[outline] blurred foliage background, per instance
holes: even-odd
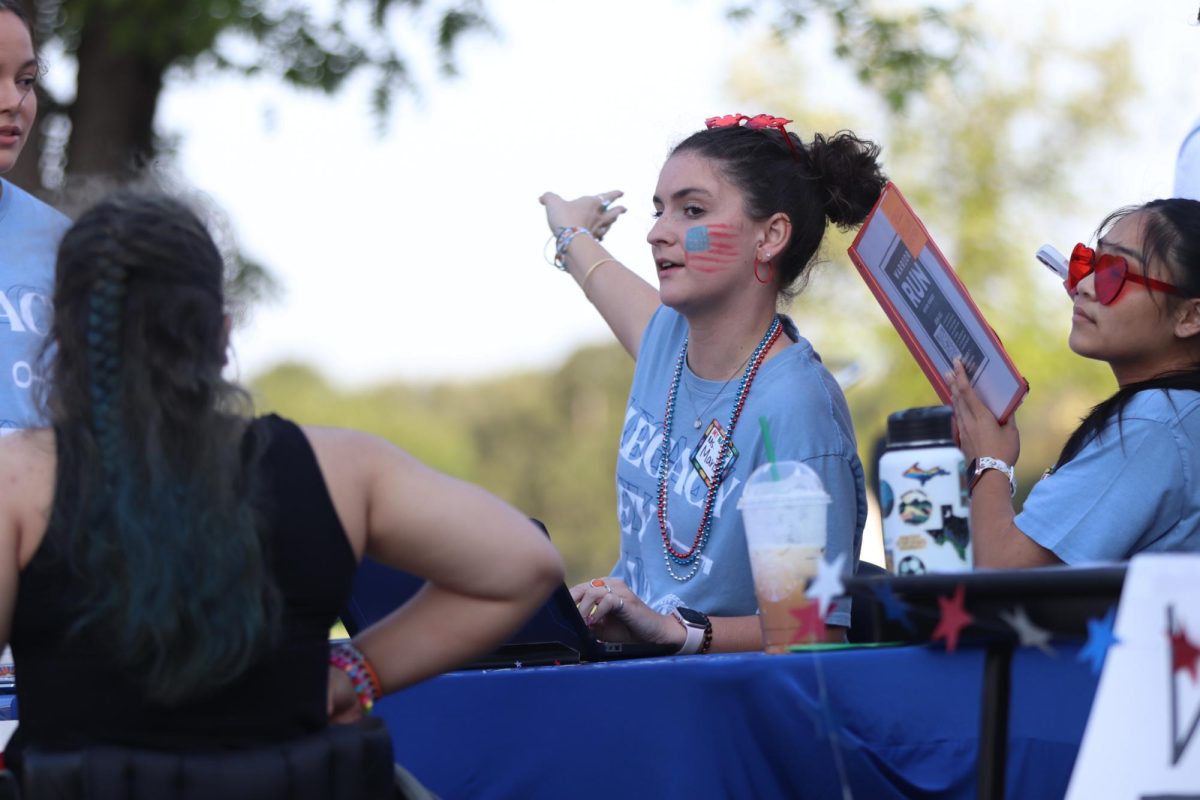
[[[1127,50],[1119,40],[1076,47],[999,30],[964,6],[936,18],[941,35],[952,32],[954,45],[900,90],[887,64],[858,66],[857,76],[875,102],[856,97],[841,108],[810,104],[805,93],[830,68],[827,54],[793,46],[785,20],[731,71],[728,89],[741,106],[791,117],[798,132],[860,128],[883,143],[886,168],[920,214],[1033,388],[1017,416],[1024,446],[1018,472],[1022,500],[1086,409],[1114,388],[1108,368],[1074,357],[1065,348],[1070,305],[1050,273],[1040,274],[1031,255],[1042,242],[1037,222],[1050,214],[1069,216],[1080,199],[1070,175],[1087,159],[1092,144],[1121,138],[1120,108],[1136,92]],[[261,405],[309,422],[359,427],[380,433],[441,468],[486,486],[547,524],[575,580],[607,572],[616,558],[614,464],[632,362],[616,344],[581,349],[557,369],[470,383],[380,386],[366,391],[339,392],[310,367],[283,365],[252,382]],[[844,253],[854,234],[831,229],[814,277],[789,311],[846,386],[864,463],[873,471],[874,447],[892,411],[939,401]],[[886,34],[919,50],[918,33],[930,30],[927,18],[915,13],[893,17]],[[1067,87],[1045,80],[1056,59],[1070,62],[1075,78]],[[1003,81],[986,65],[997,56],[1009,60]],[[1088,240],[1098,219],[1078,219],[1080,240]]]
[[[898,45],[921,52],[920,35],[930,33],[929,17],[918,11],[886,18],[892,50],[853,68],[870,101],[856,94],[842,108],[810,104],[805,94],[830,68],[829,54],[795,46],[790,37],[796,23],[784,3],[774,31],[732,69],[728,89],[741,106],[791,117],[798,132],[859,128],[881,141],[887,170],[917,210],[1033,388],[1017,415],[1022,434],[1018,503],[1049,464],[1083,413],[1115,388],[1108,367],[1072,356],[1065,346],[1071,307],[1059,284],[1031,258],[1042,240],[1038,222],[1050,215],[1076,220],[1079,240],[1088,240],[1099,219],[1072,214],[1082,203],[1073,173],[1088,159],[1093,145],[1119,141],[1121,106],[1137,92],[1126,46],[1120,40],[1077,47],[1058,41],[1022,38],[1021,31],[994,26],[967,5],[937,13],[935,30],[954,42],[903,83],[893,73]],[[311,366],[284,364],[252,381],[260,405],[306,422],[350,426],[378,432],[440,468],[484,485],[547,524],[576,581],[607,572],[616,559],[614,457],[633,363],[615,343],[581,349],[557,369],[466,383],[387,384],[361,391],[337,391]],[[788,311],[844,383],[868,473],[874,471],[874,447],[892,411],[940,402],[845,254],[854,233],[831,229],[809,285]],[[1069,62],[1074,79],[1064,86],[1045,80],[1055,60]],[[843,38],[863,37],[873,22],[851,19]],[[818,3],[837,26],[840,12],[858,3]],[[996,57],[1009,60],[1003,81],[987,64]]]
[[[616,450],[633,363],[618,345],[582,348],[555,371],[518,374],[486,381],[429,385],[384,384],[364,391],[339,392],[310,366],[283,364],[251,382],[259,410],[273,410],[306,423],[351,427],[374,432],[399,444],[434,467],[482,485],[546,524],[574,579],[606,574],[615,562],[618,536],[614,476]]]
[[[734,61],[726,91],[744,110],[790,116],[798,133],[853,128],[882,143],[885,167],[926,223],[1033,388],[1018,416],[1024,448],[1018,471],[1024,497],[1084,411],[1114,389],[1107,367],[1072,356],[1065,348],[1070,313],[1062,288],[1031,258],[1053,217],[1057,231],[1067,219],[1085,241],[1107,209],[1089,204],[1082,173],[1125,135],[1123,108],[1138,93],[1127,40],[1071,42],[1068,25],[1020,23],[993,6],[990,18],[968,2],[876,2],[865,0],[732,0],[721,8],[731,26],[758,19],[763,39]],[[407,52],[387,35],[387,19],[405,20],[415,37],[433,42],[441,68],[453,73],[455,42],[490,30],[486,1],[475,0],[338,0],[318,15],[308,0],[22,0],[36,22],[41,42],[78,70],[74,95],[39,89],[43,115],[13,180],[69,207],[73,187],[133,180],[145,165],[170,159],[174,144],[154,123],[166,75],[269,74],[291,85],[332,93],[359,70],[372,76],[376,109],[387,109],[390,97],[414,90]],[[481,484],[547,524],[575,580],[607,572],[617,556],[613,467],[633,363],[615,343],[581,348],[554,369],[465,382],[384,383],[364,389],[339,389],[313,365],[284,363],[249,380],[260,411],[277,411],[305,423],[355,427],[387,437],[437,468]],[[938,402],[927,382],[844,253],[853,233],[831,230],[809,287],[788,310],[836,374],[844,378],[865,465],[873,471],[873,449],[891,411]],[[271,292],[270,267],[234,257],[235,291],[250,305]],[[848,86],[835,102],[822,89],[832,80]],[[1021,13],[1055,14],[1055,4],[1028,5]],[[1067,252],[1074,240],[1053,242]]]

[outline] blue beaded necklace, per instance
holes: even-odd
[[[778,339],[782,331],[780,316],[776,316],[753,352],[740,381],[734,405],[731,411],[717,462],[718,466],[709,485],[698,531],[690,548],[685,552],[677,551],[672,544],[667,524],[667,488],[670,465],[671,436],[677,394],[687,355],[689,337],[685,337],[678,355],[664,415],[664,432],[658,472],[658,499],[657,512],[665,562],[669,575],[678,582],[686,582],[696,574],[701,564],[699,557],[709,538],[712,526],[712,517],[717,492],[724,478],[732,444],[734,430],[744,406],[754,379],[767,353]],[[687,569],[686,574],[677,574],[676,567]]]

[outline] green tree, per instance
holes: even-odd
[[[492,30],[482,0],[329,0],[326,14],[317,13],[311,0],[21,0],[36,23],[38,40],[47,51],[59,51],[76,66],[73,96],[53,94],[39,85],[40,123],[30,134],[25,156],[6,177],[17,184],[71,208],[84,204],[95,189],[129,181],[150,165],[169,162],[174,136],[155,127],[158,105],[168,78],[186,75],[193,80],[217,70],[250,76],[271,75],[294,87],[334,93],[353,75],[367,73],[373,77],[375,106],[382,121],[396,93],[417,91],[415,42],[402,47],[394,34],[401,19],[429,43],[443,74],[455,73],[455,49],[467,33]],[[778,36],[792,35],[810,15],[824,15],[835,22],[837,55],[856,64],[859,78],[898,104],[933,73],[950,65],[962,32],[937,11],[901,16],[874,13],[860,0],[771,0],[732,8],[731,15],[742,18],[777,11],[773,24]],[[244,257],[231,241],[226,249],[233,262],[231,290],[246,309],[278,289],[266,267]]]
[[[170,155],[172,138],[154,127],[157,108],[168,77],[184,73],[194,76],[217,69],[246,75],[273,74],[294,87],[334,93],[353,75],[364,71],[374,76],[374,103],[382,115],[397,90],[416,90],[410,59],[389,35],[389,22],[403,14],[430,38],[443,73],[454,73],[454,48],[465,33],[490,27],[478,0],[337,0],[327,17],[318,16],[304,0],[22,0],[34,24],[42,50],[58,50],[75,63],[74,97],[56,96],[39,84],[39,124],[30,133],[25,156],[6,177],[38,195],[49,196],[69,210],[85,204],[97,189],[127,182]],[[245,256],[230,237],[223,248],[231,262],[229,289],[243,313],[280,289],[267,267]]]
[[[947,9],[939,4],[883,9],[868,0],[752,0],[730,6],[729,15],[734,19],[768,17],[776,42],[785,43],[811,25],[814,18],[828,20],[831,25],[833,54],[852,69],[859,82],[880,96],[893,111],[900,112],[938,76],[951,73],[977,38],[970,15],[962,9]]]
[[[333,93],[353,75],[366,71],[374,78],[374,104],[383,117],[397,91],[415,91],[414,56],[397,44],[395,20],[402,19],[430,42],[442,73],[455,73],[455,48],[467,33],[492,29],[482,0],[330,0],[327,14],[316,13],[310,0],[22,0],[37,24],[39,41],[75,61],[74,97],[52,95],[41,89],[42,120],[28,147],[31,156],[21,160],[9,178],[37,193],[68,188],[81,180],[102,178],[124,181],[169,152],[169,138],[155,128],[155,115],[167,78],[184,74],[195,78],[216,69],[247,75],[273,75],[293,86]],[[902,14],[878,12],[866,0],[761,0],[729,6],[731,18],[768,17],[777,36],[790,37],[814,16],[830,19],[835,33],[834,54],[852,64],[859,79],[898,108],[936,72],[950,68],[971,33],[956,19],[933,6]]]
[[[397,90],[415,89],[410,54],[403,52],[388,30],[391,19],[402,14],[431,40],[443,72],[454,73],[454,49],[466,32],[488,29],[489,23],[478,0],[337,0],[324,18],[302,0],[23,0],[36,24],[40,43],[60,49],[77,64],[74,98],[53,96],[41,88],[42,122],[29,144],[30,156],[20,161],[11,178],[31,190],[58,189],[73,179],[99,176],[123,181],[163,154],[165,141],[155,129],[155,114],[167,77],[173,73],[199,74],[213,68],[247,75],[270,74],[298,88],[335,92],[354,74],[367,71],[375,77],[374,101],[383,112]]]

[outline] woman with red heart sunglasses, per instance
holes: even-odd
[[[1200,551],[1200,350],[1200,202],[1174,197],[1116,211],[1101,224],[1096,248],[1078,244],[1072,253],[1065,287],[1074,304],[1069,346],[1077,354],[1110,364],[1119,389],[1089,413],[1067,441],[1058,460],[1029,495],[1020,514],[1014,514],[1010,492],[1011,469],[1020,451],[1015,418],[1002,427],[979,400],[960,365],[956,367],[951,386],[961,445],[967,457],[973,460],[971,525],[977,567],[1014,567],[1124,560],[1142,551]]]
[[[572,275],[636,363],[616,460],[620,554],[612,575],[576,585],[571,593],[598,638],[617,641],[641,640],[676,645],[680,654],[755,649],[763,647],[745,536],[737,503],[750,472],[769,459],[804,461],[817,472],[833,502],[828,506],[825,559],[852,571],[857,561],[866,511],[865,485],[848,409],[840,388],[791,319],[779,311],[804,282],[830,222],[847,228],[862,223],[884,186],[876,146],[845,131],[803,142],[779,116],[735,114],[710,118],[705,127],[676,146],[662,168],[652,200],[653,223],[647,236],[658,282],[655,287],[616,261],[599,241],[623,211],[615,191],[568,201],[551,192],[542,196],[555,246],[555,264]],[[849,604],[838,602],[826,614],[830,638],[838,639],[849,622]]]

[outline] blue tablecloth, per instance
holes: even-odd
[[[397,760],[446,800],[500,798],[688,798],[973,798],[975,794],[984,650],[964,647],[954,654],[929,645],[771,656],[755,653],[448,674],[383,700],[376,707],[392,732]],[[1097,680],[1076,657],[1077,647],[1059,648],[1054,658],[1032,649],[1014,655],[1007,776],[1008,798],[1061,798],[1065,792]]]

